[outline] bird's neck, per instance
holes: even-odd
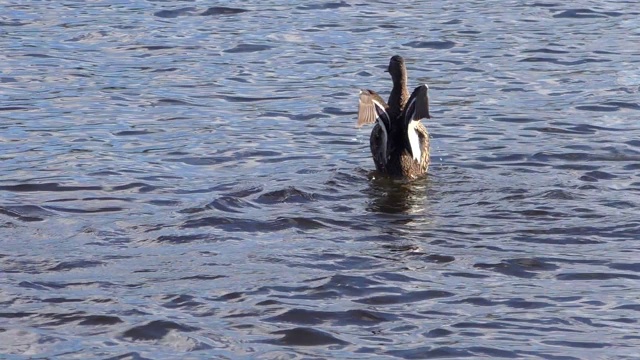
[[[389,99],[388,103],[390,111],[390,115],[392,119],[400,115],[400,114],[406,105],[410,95],[407,88],[407,75],[404,71],[400,76],[393,77],[393,87]]]

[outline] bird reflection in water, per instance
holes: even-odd
[[[368,195],[369,199],[366,209],[371,215],[368,216],[378,229],[380,238],[388,240],[380,245],[388,251],[387,255],[378,254],[378,256],[397,256],[392,254],[415,254],[424,252],[422,240],[432,221],[432,216],[429,216],[430,210],[428,195],[431,184],[428,176],[410,181],[401,179],[394,179],[384,176],[380,177],[372,175],[368,187],[363,191]]]
[[[429,177],[424,177],[410,181],[406,180],[388,178],[384,176],[379,177],[372,173],[372,178],[368,185],[370,185],[365,191],[371,199],[367,208],[368,212],[382,214],[405,214],[409,215],[418,214],[423,214],[427,209],[427,196],[429,185]]]

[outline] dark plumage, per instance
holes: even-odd
[[[371,153],[377,170],[382,173],[395,177],[401,177],[414,178],[427,172],[430,160],[429,151],[429,134],[420,120],[425,118],[430,119],[427,84],[416,87],[410,96],[407,87],[407,73],[404,60],[401,56],[396,55],[391,58],[388,69],[393,81],[393,87],[389,97],[388,105],[376,92],[369,90],[361,90],[359,98],[358,116],[357,127],[365,124],[376,123],[371,133],[370,142]]]

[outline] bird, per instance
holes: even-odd
[[[358,115],[356,126],[360,127],[366,124],[375,124],[370,137],[370,148],[376,169],[380,173],[396,178],[416,178],[427,173],[430,161],[429,144],[429,134],[421,119],[430,119],[428,89],[428,84],[418,85],[410,95],[407,86],[407,72],[404,59],[398,55],[394,55],[390,60],[387,70],[391,76],[393,85],[387,104],[377,92],[367,89],[361,89],[359,95]]]

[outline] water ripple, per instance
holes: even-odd
[[[618,17],[623,15],[623,13],[611,11],[607,12],[608,11],[601,12],[589,9],[584,8],[582,9],[569,9],[553,15],[554,18],[599,18],[614,17]]]
[[[0,271],[0,352],[9,358],[173,359],[186,358],[333,359],[450,358],[635,359],[640,345],[637,329],[639,281],[640,129],[637,123],[640,89],[637,12],[629,3],[576,1],[494,2],[337,1],[200,4],[174,0],[138,2],[44,2],[37,10],[16,0],[7,0],[0,9],[0,65]],[[432,118],[424,122],[431,135],[430,175],[414,181],[386,179],[375,172],[369,149],[370,129],[354,129],[358,89],[371,88],[387,99],[392,85],[386,70],[390,55],[404,55],[410,87],[429,83]]]

